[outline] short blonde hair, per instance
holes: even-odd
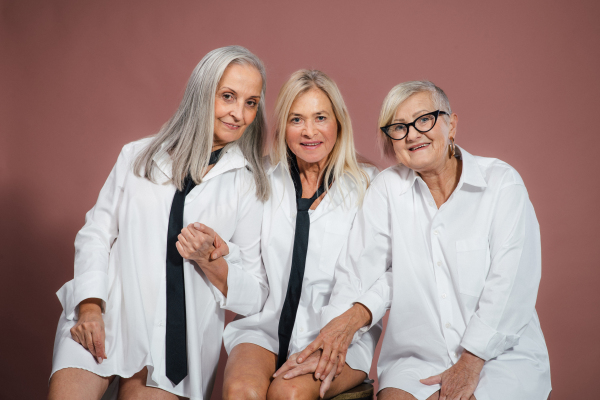
[[[275,135],[270,154],[273,166],[280,162],[289,175],[289,167],[287,159],[288,149],[286,141],[286,130],[289,113],[292,105],[296,98],[312,89],[318,89],[327,95],[331,103],[333,111],[337,121],[338,129],[336,142],[328,158],[323,179],[328,182],[332,177],[335,181],[342,183],[340,179],[345,173],[355,185],[358,191],[358,202],[361,203],[369,183],[369,177],[359,166],[353,138],[353,131],[350,117],[342,96],[335,82],[323,72],[316,70],[307,70],[303,69],[293,73],[288,81],[283,85],[278,96],[275,108]],[[342,184],[338,184],[338,189],[343,192]]]
[[[423,92],[429,92],[432,100],[436,108],[449,114],[452,113],[448,98],[443,90],[430,81],[422,80],[424,81],[410,81],[399,84],[393,87],[385,98],[381,108],[378,123],[378,143],[382,157],[395,157],[392,140],[384,133],[379,128],[390,124],[399,106],[412,95]],[[449,116],[445,115],[446,119]]]

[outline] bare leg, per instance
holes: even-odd
[[[224,374],[223,400],[265,400],[267,396],[267,391],[272,380],[272,376],[276,370],[277,355],[257,345],[248,343],[243,343],[234,347],[229,355]]]
[[[51,378],[48,397],[48,400],[96,400],[100,399],[114,378],[115,377],[102,377],[89,371],[77,368],[66,368],[55,372]]]
[[[119,386],[118,400],[172,400],[185,399],[183,398],[158,388],[146,386],[147,372],[148,374],[147,367],[145,367],[130,378],[121,378]]]
[[[275,379],[269,388],[267,400],[283,400],[291,399],[296,400],[301,399],[314,400],[319,399],[319,393],[321,381],[314,378],[312,373],[285,380],[281,375]],[[367,376],[365,372],[358,370],[354,370],[345,364],[341,374],[333,380],[330,387],[325,396],[326,399],[333,397],[362,383]]]

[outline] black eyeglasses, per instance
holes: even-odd
[[[413,126],[418,132],[423,133],[430,131],[435,125],[440,114],[450,115],[444,111],[436,110],[436,111],[429,113],[420,116],[412,122],[407,124],[403,123],[397,123],[388,125],[380,128],[387,136],[393,140],[402,140],[407,136],[410,126]]]

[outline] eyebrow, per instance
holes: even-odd
[[[219,89],[220,90],[228,90],[234,93],[234,94],[238,94],[237,93],[234,89],[224,86]],[[248,98],[256,98],[260,99],[261,96],[259,95],[253,95]]]
[[[328,114],[330,113],[324,110],[320,110],[322,111],[318,111],[314,113],[312,114],[314,115],[324,114]],[[303,114],[291,112],[290,111],[289,116],[303,116]]]
[[[424,110],[420,110],[412,114],[412,117],[415,118],[418,116],[430,113],[432,111]],[[395,121],[401,122],[404,120],[402,119],[395,119],[391,122],[397,122]]]

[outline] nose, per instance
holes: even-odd
[[[310,121],[308,121],[302,133],[304,137],[310,138],[314,137],[318,132],[314,122]]]
[[[243,119],[243,115],[244,103],[243,101],[237,101],[236,103],[231,106],[230,112],[229,114],[234,118],[235,122],[238,122]]]
[[[406,138],[406,142],[410,142],[419,139],[422,134],[422,133],[418,131],[415,127],[411,125],[411,126],[408,127],[408,132]]]

